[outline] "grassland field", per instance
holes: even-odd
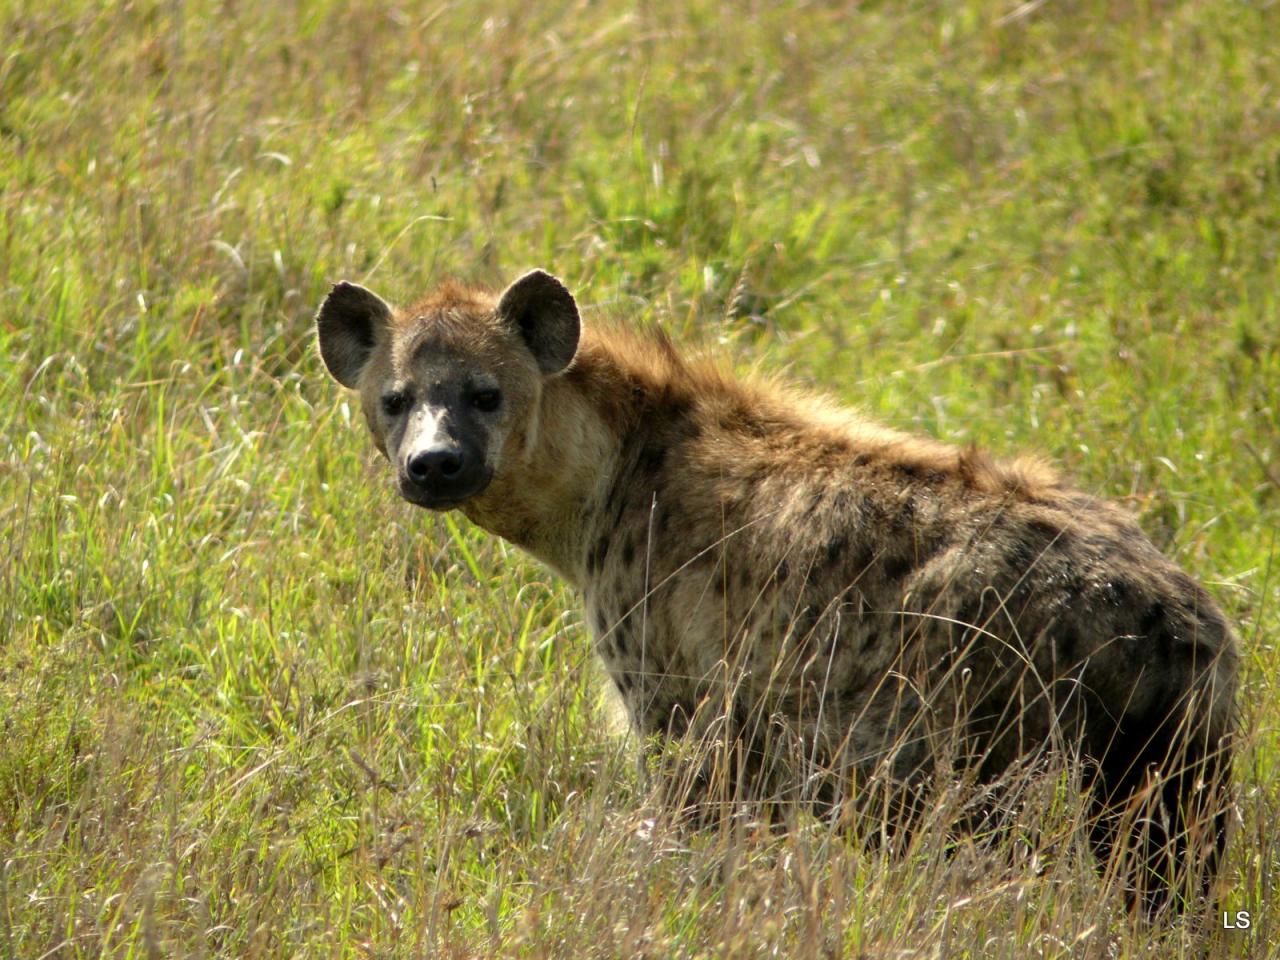
[[[0,959],[184,957],[1124,958],[1280,956],[1280,761],[1277,738],[1280,622],[1280,5],[1221,0],[796,2],[319,2],[0,0],[0,900]],[[312,314],[331,281],[351,278],[401,302],[447,274],[498,285],[534,265],[566,278],[587,312],[663,326],[682,344],[819,387],[893,425],[1001,453],[1041,452],[1084,486],[1127,503],[1156,542],[1211,587],[1238,626],[1245,655],[1238,809],[1221,887],[1223,909],[1250,912],[1248,931],[1136,926],[1083,850],[1070,782],[1049,783],[1035,831],[996,850],[932,834],[893,859],[810,822],[780,837],[727,831],[691,836],[664,820],[605,697],[575,596],[549,572],[455,516],[415,512],[393,494],[351,399],[325,377],[312,343]]]

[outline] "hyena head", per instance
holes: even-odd
[[[545,380],[566,370],[575,355],[580,335],[580,319],[574,299],[561,282],[544,271],[530,271],[497,296],[448,284],[408,311],[396,311],[371,291],[352,283],[337,283],[321,306],[316,319],[320,353],[330,374],[342,385],[357,390],[375,443],[396,470],[399,493],[411,503],[434,510],[450,510],[483,493],[500,472],[519,463],[536,441],[539,401]]]

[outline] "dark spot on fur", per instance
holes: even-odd
[[[1104,601],[1112,606],[1123,606],[1128,602],[1131,592],[1130,584],[1123,580],[1108,579],[1101,584],[1100,592]]]
[[[635,543],[629,538],[623,547],[622,556],[622,562],[625,567],[629,567],[633,564],[635,557]]]
[[[1157,631],[1166,621],[1166,609],[1163,601],[1157,600],[1147,608],[1143,615],[1138,628],[1138,634],[1149,637],[1154,636]]]
[[[613,511],[610,529],[621,529],[623,525],[623,518],[628,508],[628,504],[626,500],[620,497]]]
[[[1040,558],[1043,551],[1042,546],[1031,544],[1022,539],[1016,539],[1010,543],[1006,557],[1007,567],[1015,578],[1027,579],[1025,575],[1034,569]]]
[[[1138,628],[1139,634],[1146,637],[1148,641],[1159,653],[1160,659],[1165,660],[1173,656],[1173,649],[1180,639],[1178,628],[1180,624],[1179,619],[1170,615],[1163,601],[1157,600],[1149,606],[1143,615]]]
[[[826,563],[830,566],[839,562],[843,558],[848,545],[847,538],[843,535],[837,535],[830,538],[827,542],[825,549]]]
[[[805,605],[797,614],[794,619],[794,632],[797,637],[803,639],[811,638],[817,628],[820,617],[820,610],[813,605]]]
[[[657,519],[657,529],[658,533],[662,534],[666,532],[672,519],[672,512],[669,507],[664,506],[659,509]]]
[[[661,471],[665,463],[666,451],[664,447],[652,444],[647,446],[642,450],[640,460],[640,468],[646,473],[652,475]]]
[[[629,671],[624,671],[613,675],[613,680],[618,690],[624,697],[634,688],[635,682],[633,675]]]
[[[607,555],[610,544],[610,540],[608,534],[602,534],[597,543],[595,548],[596,556],[596,564],[597,568],[601,567]]]
[[[860,575],[870,567],[875,561],[877,556],[875,551],[869,543],[863,542],[859,542],[854,551],[851,569],[855,571]]]
[[[893,525],[895,530],[903,530],[913,525],[915,520],[916,510],[914,499],[908,498],[900,502],[898,510],[893,519]]]
[[[904,555],[892,555],[885,558],[883,564],[883,572],[886,579],[893,581],[900,580],[915,567],[913,559]]]
[[[860,652],[865,652],[877,648],[879,644],[879,633],[873,630],[868,632],[863,639]]]
[[[615,482],[611,487],[608,493],[605,503],[606,510],[612,512],[616,512],[622,504],[624,499],[625,484],[620,482]]]
[[[1045,540],[1046,546],[1051,543],[1056,547],[1065,546],[1069,538],[1068,532],[1059,525],[1043,519],[1034,519],[1028,522],[1027,527],[1031,532]]]
[[[664,397],[665,401],[664,412],[668,418],[667,422],[680,417],[689,412],[694,407],[693,396],[687,393],[675,393],[667,391]]]
[[[964,633],[975,629],[986,629],[988,617],[985,612],[983,603],[980,598],[964,604],[956,613],[956,627]]]
[[[784,582],[788,579],[790,573],[789,564],[784,560],[777,565],[775,572],[775,578],[779,583]]]
[[[1061,668],[1072,668],[1078,663],[1079,651],[1079,637],[1073,629],[1063,628],[1058,638],[1058,657]]]

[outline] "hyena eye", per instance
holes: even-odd
[[[389,417],[396,417],[403,413],[410,406],[410,398],[406,392],[400,391],[384,395],[381,399],[382,411]]]
[[[497,409],[501,401],[501,395],[499,390],[495,389],[482,389],[474,391],[471,397],[471,403],[477,409],[483,412],[491,412]]]

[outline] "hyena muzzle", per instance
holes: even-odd
[[[607,323],[582,325],[573,295],[552,275],[534,270],[497,295],[452,283],[399,312],[359,285],[336,284],[316,316],[321,357],[339,383],[358,391],[375,444],[391,463],[403,498],[431,510],[454,510],[544,560],[583,593],[597,649],[638,730],[654,741],[718,744],[714,762],[697,769],[704,793],[715,779],[734,800],[804,800],[820,811],[846,811],[883,790],[891,817],[907,824],[940,777],[992,786],[1049,758],[1073,758],[1091,796],[1091,841],[1102,862],[1125,878],[1130,900],[1152,914],[1208,894],[1226,837],[1238,650],[1224,615],[1202,587],[1163,556],[1121,510],[1064,486],[1048,469],[1027,461],[996,462],[977,452],[890,431],[802,392],[732,377],[710,362],[685,359],[658,333],[642,336]]]

